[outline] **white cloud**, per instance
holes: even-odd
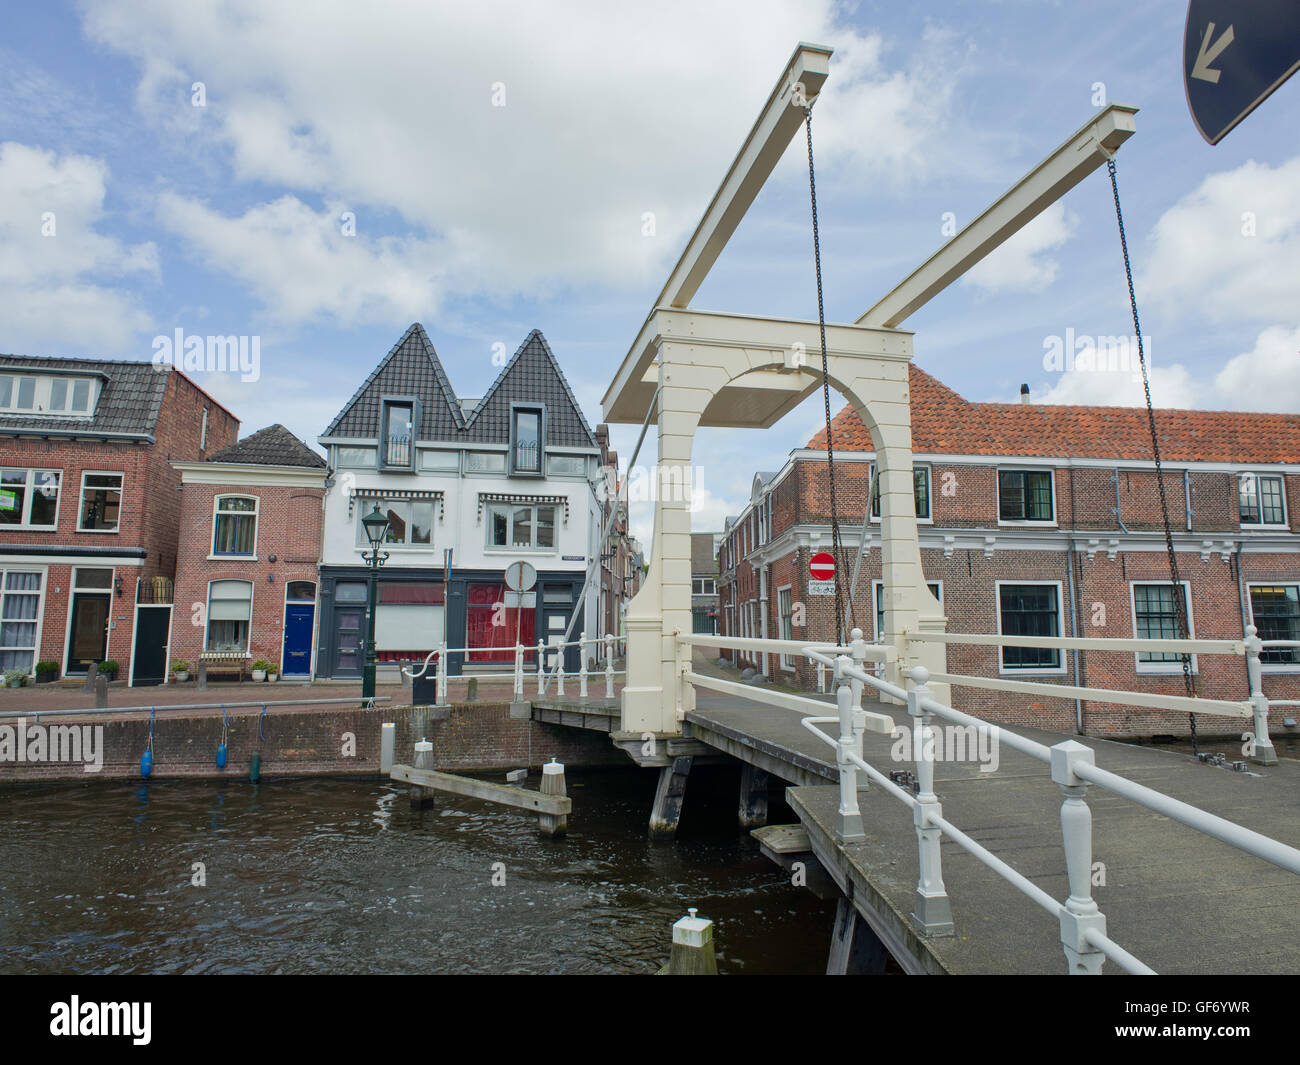
[[[1208,398],[1211,406],[1225,406],[1231,409],[1273,412],[1300,412],[1300,329],[1274,326],[1260,333],[1252,350],[1232,358],[1214,378],[1214,395]]]
[[[984,259],[969,270],[961,279],[962,284],[974,286],[991,293],[1010,292],[1035,292],[1043,290],[1054,282],[1059,268],[1059,261],[1048,253],[1062,247],[1076,233],[1077,218],[1067,212],[1063,201],[1056,201]]]
[[[1121,370],[1075,370],[1060,373],[1051,383],[1036,390],[1032,395],[1035,403],[1050,404],[1117,406],[1145,406],[1145,398],[1140,372],[1135,374]],[[1166,366],[1154,365],[1150,370],[1152,400],[1156,407],[1188,409],[1201,406],[1202,387],[1196,378],[1181,363]]]
[[[1138,287],[1145,297],[1170,314],[1194,313],[1212,320],[1300,324],[1300,197],[1300,160],[1298,156],[1276,167],[1249,161],[1234,170],[1213,174],[1161,216],[1150,234],[1150,253]]]
[[[71,346],[92,353],[119,351],[149,323],[133,295],[109,283],[127,275],[157,276],[157,251],[151,243],[129,245],[97,231],[105,219],[107,168],[101,160],[81,155],[63,155],[11,141],[0,145],[0,322],[4,322],[0,342],[15,351],[35,341]]]
[[[199,2],[180,7],[164,0],[90,0],[84,11],[87,36],[141,62],[140,111],[161,127],[197,128],[226,150],[237,179],[293,194],[306,203],[342,203],[358,213],[358,237],[413,230],[413,247],[387,248],[384,264],[415,274],[434,302],[450,292],[545,299],[565,287],[590,283],[630,287],[654,285],[694,224],[796,41],[815,40],[836,48],[835,68],[819,118],[819,162],[851,161],[868,175],[925,176],[944,140],[958,63],[915,62],[905,70],[887,66],[880,38],[843,27],[833,0],[754,0],[741,11],[731,4],[668,0],[654,8],[590,3],[424,5],[375,0],[363,11],[337,0]],[[365,259],[352,247],[317,241],[320,301],[360,318],[383,304],[355,281]],[[209,204],[208,241],[235,249],[263,220],[257,212],[298,210],[281,199],[251,208]],[[298,290],[304,279],[250,266],[237,274],[286,311],[318,309]],[[208,89],[202,122],[194,125],[189,86],[197,79]],[[942,34],[929,33],[925,55],[955,51]],[[654,237],[642,236],[644,214],[654,214]],[[492,106],[497,85],[504,89],[505,107]],[[427,267],[434,248],[439,270]]]

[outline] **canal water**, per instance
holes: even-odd
[[[796,886],[735,825],[737,773],[720,768],[693,772],[677,843],[652,845],[644,839],[655,775],[630,769],[569,773],[573,809],[567,840],[541,840],[534,818],[461,797],[439,796],[433,809],[411,810],[405,792],[380,779],[314,779],[124,782],[0,786],[0,971],[7,973],[652,973],[668,959],[672,924],[691,905],[713,920],[719,968],[724,973],[823,973],[835,908]],[[775,802],[772,820],[794,820]],[[199,862],[206,885],[194,885]]]

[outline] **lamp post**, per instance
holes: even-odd
[[[376,670],[375,633],[377,604],[378,570],[389,557],[389,553],[379,551],[380,545],[385,542],[389,527],[388,517],[376,504],[371,512],[361,519],[364,530],[372,549],[369,553],[363,553],[362,557],[370,566],[368,585],[368,629],[363,674],[362,699],[372,699],[375,694],[375,674]]]

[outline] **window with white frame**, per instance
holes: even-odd
[[[123,477],[123,473],[108,473],[84,472],[82,479],[78,529],[82,531],[115,532],[119,530]]]
[[[0,571],[0,672],[19,670],[30,673],[35,665],[37,650],[37,632],[41,615],[40,609],[43,578],[42,571],[8,569]]]
[[[1300,641],[1300,585],[1279,583],[1275,584],[1253,584],[1249,586],[1250,615],[1260,640]],[[1262,666],[1300,667],[1300,648],[1264,648],[1259,656]]]
[[[217,580],[209,583],[208,624],[205,646],[206,652],[247,653],[249,648],[249,635],[253,586],[251,582],[238,580]]]
[[[1171,582],[1149,583],[1133,582],[1132,588],[1135,639],[1179,639],[1178,609],[1181,604],[1186,622],[1188,638],[1193,636],[1192,620],[1187,583],[1180,584],[1177,593],[1183,598],[1180,605],[1176,596],[1174,587]],[[1156,652],[1137,652],[1136,657],[1137,672],[1181,672],[1181,656],[1175,653]],[[1192,669],[1196,669],[1196,658],[1192,655]]]
[[[384,544],[398,546],[431,546],[435,504],[433,499],[379,499],[365,498],[366,507],[356,507],[355,526],[356,545],[367,549],[371,546],[364,527],[362,511],[376,505],[388,518],[388,528]]]
[[[918,465],[913,467],[913,478],[914,510],[916,518],[921,521],[931,521],[931,467]],[[874,467],[869,467],[869,476],[873,481],[873,490],[871,516],[873,520],[879,520],[881,515],[879,481]]]
[[[875,637],[877,641],[883,640],[885,631],[885,607],[883,591],[884,587],[884,581],[877,579],[872,582],[876,624]],[[942,582],[927,582],[927,586],[941,606],[943,601]]]
[[[0,526],[11,526],[36,529],[52,529],[56,527],[61,474],[59,470],[0,468]]]
[[[777,593],[778,619],[779,639],[789,641],[794,640],[793,623],[793,588],[788,586],[778,588]],[[783,653],[780,656],[780,668],[792,671],[795,667],[795,658],[793,654]]]
[[[487,509],[487,547],[492,548],[510,548],[543,551],[553,551],[556,546],[556,507],[551,505],[506,504],[492,504]]]
[[[711,595],[716,594],[716,582],[714,578],[710,577],[697,578],[693,578],[693,594],[698,595]]]
[[[1053,583],[998,583],[999,632],[1003,635],[1059,637],[1061,632],[1060,585]],[[1017,647],[1001,647],[1001,668],[1006,671],[1062,671],[1061,651],[1057,648]]]
[[[1284,482],[1282,475],[1247,472],[1239,476],[1239,512],[1241,525],[1276,526],[1286,526],[1286,516]]]
[[[258,499],[254,497],[228,495],[215,497],[214,509],[213,556],[253,556],[255,551]]]
[[[999,520],[1005,522],[1040,522],[1049,523],[1055,521],[1053,491],[1053,470],[998,470]]]
[[[10,372],[0,372],[0,412],[71,417],[89,417],[93,412],[98,390],[98,382],[95,378],[63,376],[44,376]]]

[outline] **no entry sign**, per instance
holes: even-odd
[[[832,555],[826,552],[820,552],[813,555],[809,563],[809,573],[815,580],[832,580],[835,575],[835,561]]]
[[[1290,0],[1191,0],[1185,29],[1184,50],[1185,85],[1189,107],[1198,130],[1209,143],[1216,144],[1300,67],[1300,4]]]

